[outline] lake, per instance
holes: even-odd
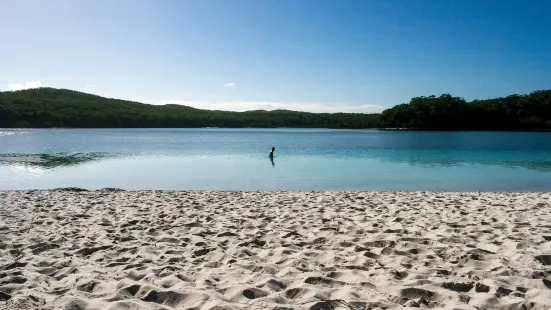
[[[217,190],[435,190],[458,191],[551,191],[551,133],[541,132],[436,132],[314,129],[37,129],[0,129],[0,189],[47,189],[63,187],[78,187],[90,189],[113,187],[126,189]],[[273,145],[277,149],[273,161],[267,155]]]

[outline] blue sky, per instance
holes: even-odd
[[[268,109],[281,108],[318,112],[377,112],[417,96],[448,93],[468,99],[487,98],[551,88],[551,1],[443,1],[413,0],[409,1],[293,0],[107,0],[3,0],[0,11],[0,28],[2,32],[0,50],[0,91],[40,86],[74,89],[104,96],[156,104],[177,103],[203,108],[229,110]]]

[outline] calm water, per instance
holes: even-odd
[[[41,189],[73,186],[92,189],[111,187],[137,189],[300,190],[306,189],[351,190],[446,190],[469,191],[551,191],[551,133],[533,132],[408,132],[364,130],[233,129],[104,129],[18,130],[0,129],[0,189]],[[272,145],[276,147],[276,155],[272,163],[267,156]]]

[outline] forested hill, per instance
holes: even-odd
[[[448,95],[421,97],[414,98],[407,104],[398,105],[384,111],[379,118],[380,126],[386,128],[400,128],[446,130],[470,129],[469,130],[551,130],[551,90],[539,90],[526,95],[511,95],[507,97],[483,100],[475,100],[468,102],[461,98]]]
[[[182,128],[205,127],[226,127],[233,128],[250,127],[265,128],[284,127],[307,128],[372,128],[377,127],[378,114],[362,114],[340,113],[333,114],[321,113],[309,113],[280,110],[276,111],[231,112],[203,110],[179,105],[166,105],[160,106],[107,98],[71,90],[48,88],[38,88],[18,91],[0,92],[0,128],[29,127],[41,128],[56,127],[81,128]]]
[[[310,113],[281,110],[275,111],[261,111],[233,112],[202,110],[180,105],[166,105],[160,106],[107,98],[70,90],[49,88],[40,88],[18,91],[0,92],[0,128],[34,127],[39,128],[58,127],[81,128],[172,128],[215,127],[240,128],[246,127],[267,128],[283,127],[306,128],[394,128],[444,130],[551,130],[551,90],[535,91],[527,95],[513,95],[494,99],[466,101],[462,98],[449,95],[418,97],[411,99],[409,103],[398,105],[386,110],[382,114],[320,113]]]

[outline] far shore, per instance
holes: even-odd
[[[59,130],[72,130],[115,129],[196,129],[269,129],[273,130],[274,129],[315,130],[315,129],[322,130],[350,130],[367,131],[371,130],[384,131],[416,131],[420,132],[424,131],[429,132],[503,132],[551,132],[551,129],[506,129],[508,128],[500,129],[470,129],[466,128],[454,129],[442,129],[420,128],[345,128],[341,127],[337,128],[309,127],[27,127],[29,128],[21,127],[13,127],[9,128],[0,128],[0,129],[11,130],[46,130],[50,129]]]

